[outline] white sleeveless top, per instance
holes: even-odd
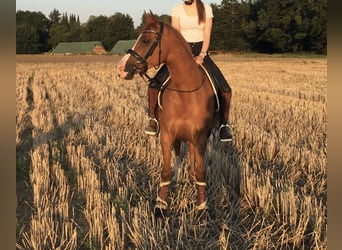
[[[184,8],[184,4],[178,4],[172,8],[172,14],[171,12],[172,17],[175,17],[179,19],[180,32],[187,42],[198,42],[203,41],[204,32],[204,28],[205,24],[204,23],[198,24],[198,16],[188,16],[185,11]],[[212,18],[213,16],[212,8],[207,4],[204,3],[206,18]]]

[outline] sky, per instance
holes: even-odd
[[[181,0],[111,0],[16,0],[16,11],[20,10],[25,11],[41,11],[48,19],[48,16],[53,9],[57,9],[61,14],[66,13],[69,15],[72,14],[79,16],[81,23],[85,23],[91,15],[98,16],[102,15],[108,17],[118,12],[129,15],[133,20],[135,28],[141,23],[141,18],[144,11],[151,11],[158,15],[166,14],[171,15],[171,9],[174,5],[184,2]],[[201,0],[205,3],[211,3],[220,4],[222,0]]]

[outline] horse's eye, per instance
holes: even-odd
[[[149,40],[145,38],[141,41],[145,44],[149,43]]]

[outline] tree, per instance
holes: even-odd
[[[237,50],[246,50],[250,46],[246,42],[244,38],[244,31],[242,28],[248,14],[248,5],[242,4],[245,3],[240,1],[234,0],[223,0],[220,6],[215,5],[211,5],[213,10],[214,17],[213,21],[212,40],[212,49]]]
[[[45,16],[45,15],[40,12],[21,11],[17,11],[16,16],[17,34],[19,37],[17,40],[17,42],[21,41],[25,43],[25,47],[31,47],[31,49],[36,48],[39,50],[34,53],[45,52],[49,50],[47,41],[48,39],[48,33],[50,25],[50,21]],[[28,46],[23,37],[28,36],[28,33],[32,35],[29,41],[35,43],[31,45],[33,46]],[[38,35],[38,41],[32,38]],[[17,30],[23,30],[24,34],[23,35]],[[17,44],[18,47],[23,47],[19,44]],[[33,33],[36,34],[37,35],[33,35]]]
[[[303,22],[305,25],[307,37],[305,39],[305,49],[311,51],[315,51],[318,53],[322,53],[327,54],[327,0],[314,1],[308,0],[304,0],[303,9],[306,11],[302,13],[303,18]]]
[[[86,36],[88,40],[92,40],[101,41],[102,45],[106,50],[110,50],[114,46],[118,40],[132,39],[133,32],[134,30],[134,26],[132,18],[128,15],[120,13],[116,13],[109,17],[101,16],[97,17],[91,16],[86,24],[85,29]]]
[[[61,24],[65,26],[69,26],[69,21],[68,14],[67,13],[63,13],[62,16],[60,23]]]
[[[221,5],[211,4],[214,15],[210,50],[251,50],[269,53],[300,52],[304,51],[327,54],[327,0],[303,0],[299,1],[293,0],[222,0]],[[116,13],[109,17],[103,16],[91,16],[85,24],[80,24],[79,17],[73,14],[69,15],[65,13],[61,14],[57,9],[53,9],[47,18],[40,12],[20,11],[16,12],[17,53],[39,53],[48,51],[60,42],[87,41],[93,40],[101,41],[106,50],[111,49],[118,40],[136,38],[145,24],[143,17],[140,26],[134,29],[132,18],[128,15],[120,13]],[[172,18],[168,15],[156,16],[165,23],[170,23]]]
[[[85,28],[85,32],[86,36],[89,41],[93,40],[94,41],[102,41],[106,38],[108,29],[107,30],[109,22],[107,17],[102,15],[99,15],[101,16],[90,18],[86,24]]]
[[[53,24],[50,29],[49,36],[49,43],[52,49],[56,47],[58,43],[63,42],[67,42],[69,41],[68,37],[69,31],[67,27],[67,26],[60,24]]]
[[[52,24],[49,31],[49,43],[50,47],[54,48],[60,42],[72,42],[87,41],[83,26],[81,27],[78,16],[71,14],[69,16],[65,13],[60,17],[61,15],[58,10],[54,9],[48,16],[54,20],[51,20]]]
[[[109,50],[110,49],[115,45],[118,40],[124,40],[131,39],[133,38],[134,24],[132,19],[129,15],[120,13],[115,13],[115,14],[109,17],[108,34],[106,38],[102,42],[104,48]]]
[[[61,17],[60,19],[61,14],[60,13],[57,9],[52,9],[54,10],[50,12],[49,17],[50,20],[52,24],[56,24],[60,23]]]
[[[311,51],[319,53],[326,53],[326,48],[327,44],[326,39],[327,35],[326,31],[327,15],[327,0],[314,1],[310,0],[304,0],[300,1],[292,0],[284,0],[280,1],[270,0],[258,0],[254,2],[254,20],[257,25],[255,43],[255,47],[258,51],[270,53],[279,52],[290,52]]]
[[[292,40],[290,33],[290,25],[293,14],[293,7],[292,0],[286,0],[278,1],[270,0],[261,1],[261,9],[258,11],[257,16],[258,20],[257,25],[259,32],[258,36],[256,40],[256,48],[261,52],[271,53],[276,52],[285,52],[290,51]]]
[[[33,26],[26,23],[23,23],[16,26],[16,53],[19,54],[35,54],[40,52],[39,49],[40,46],[39,41],[39,35],[37,31]]]
[[[223,27],[225,26],[225,23],[222,18],[224,14],[221,10],[221,7],[215,4],[213,4],[211,5],[213,12],[214,17],[213,19],[213,23],[211,36],[210,49],[213,50],[219,50],[224,49],[224,34],[225,32]]]

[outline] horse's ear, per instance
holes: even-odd
[[[158,18],[154,15],[152,11],[150,10],[148,14],[145,10],[143,15],[145,20],[145,21],[147,24],[156,23],[158,22]]]

